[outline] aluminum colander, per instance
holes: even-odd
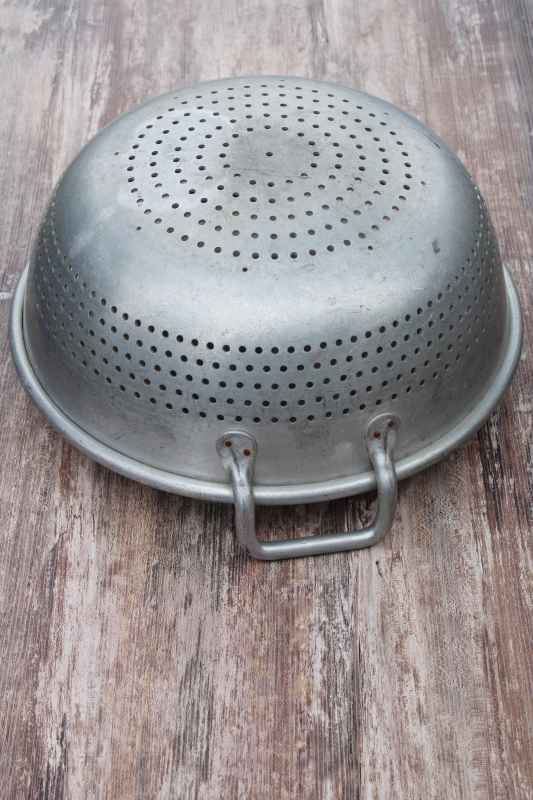
[[[69,441],[101,463],[129,477],[170,492],[234,504],[240,544],[254,557],[272,559],[360,548],[380,540],[394,521],[398,481],[437,461],[466,440],[492,413],[512,378],[521,351],[522,317],[516,290],[502,262],[488,211],[471,177],[450,149],[421,122],[382,100],[340,85],[302,78],[261,76],[210,81],[164,94],[122,115],[93,138],[64,173],[46,209],[30,260],[14,295],[11,320],[12,354],[25,389],[44,416]],[[378,487],[376,521],[365,530],[263,543],[255,535],[254,505],[291,504],[352,495]]]

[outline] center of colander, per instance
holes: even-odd
[[[382,103],[374,103],[370,97],[364,106],[344,89],[278,78],[241,82],[195,94],[195,87],[183,90],[155,114],[153,105],[135,130],[125,151],[118,151],[125,187],[123,203],[134,212],[131,223],[140,237],[154,231],[175,241],[181,252],[188,251],[219,263],[239,264],[246,272],[254,262],[262,266],[278,260],[299,264],[321,259],[354,258],[354,251],[370,251],[385,243],[393,234],[391,228],[402,210],[407,210],[424,183],[424,167],[416,161]]]

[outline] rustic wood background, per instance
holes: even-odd
[[[0,272],[0,800],[118,799],[161,800],[513,800],[533,798],[533,623],[531,294],[533,174],[533,5],[523,0],[45,0],[0,0],[1,251]],[[100,467],[60,439],[26,399],[10,359],[6,332],[10,299],[49,194],[64,168],[88,139],[115,116],[154,95],[198,80],[255,73],[291,74],[328,79],[379,95],[422,119],[458,153],[479,184],[491,210],[505,259],[517,282],[525,309],[526,339],[522,361],[511,389],[492,419],[467,445],[432,469],[401,483],[399,512],[391,535],[372,550],[273,564],[254,562],[239,552],[233,534],[233,508],[171,496],[133,483]],[[317,533],[362,524],[372,516],[375,494],[332,503],[259,511],[260,532]]]

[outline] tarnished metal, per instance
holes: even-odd
[[[239,543],[248,554],[261,560],[276,560],[360,549],[377,543],[389,532],[394,519],[397,502],[397,479],[393,459],[395,443],[400,421],[392,414],[380,414],[369,422],[366,434],[366,447],[375,472],[378,491],[378,503],[374,523],[362,530],[352,531],[293,539],[263,542],[258,540],[255,529],[255,504],[253,494],[252,479],[257,450],[256,442],[250,434],[240,431],[228,431],[220,436],[217,442],[217,449],[225,469],[229,474],[234,497],[236,530]]]
[[[347,87],[306,79],[261,76],[208,82],[162,95],[120,117],[91,140],[61,178],[43,218],[28,268],[14,301],[11,331],[13,355],[25,386],[45,416],[68,438],[100,461],[138,480],[192,496],[231,501],[232,491],[214,443],[221,434],[234,428],[254,438],[259,453],[254,470],[254,498],[261,503],[291,503],[346,495],[373,487],[376,481],[365,442],[367,423],[381,413],[395,414],[403,423],[395,452],[397,477],[409,475],[458,446],[492,411],[512,377],[520,353],[522,322],[516,291],[504,271],[488,211],[470,176],[444,143],[424,125],[388,103]]]
[[[230,483],[216,483],[190,478],[153,467],[123,454],[91,436],[70,420],[45,392],[30,364],[25,346],[22,323],[27,267],[21,275],[14,293],[10,317],[10,343],[14,361],[25,391],[45,418],[71,443],[103,465],[124,475],[158,489],[198,499],[230,503],[234,501]],[[508,347],[498,374],[477,406],[454,428],[441,438],[417,451],[414,455],[394,461],[398,480],[408,477],[440,460],[464,442],[485,422],[501,399],[515,371],[520,355],[523,329],[520,302],[510,274],[504,267],[504,272],[509,309]],[[256,505],[288,505],[306,502],[317,502],[354,495],[376,488],[375,474],[373,470],[334,480],[289,486],[253,486]]]

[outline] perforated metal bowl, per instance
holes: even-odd
[[[196,497],[236,503],[238,536],[254,556],[270,558],[359,547],[380,539],[393,520],[397,481],[438,460],[465,440],[492,413],[511,379],[521,351],[521,310],[511,278],[504,269],[488,211],[468,172],[443,142],[420,122],[384,101],[345,87],[308,79],[259,76],[209,82],[167,93],[121,116],[92,139],[62,176],[45,213],[30,261],[14,298],[11,328],[13,355],[24,386],[45,417],[72,443],[112,469],[159,488]],[[271,544],[258,543],[253,532],[253,505],[293,503],[345,496],[379,486],[378,517],[371,530]]]

